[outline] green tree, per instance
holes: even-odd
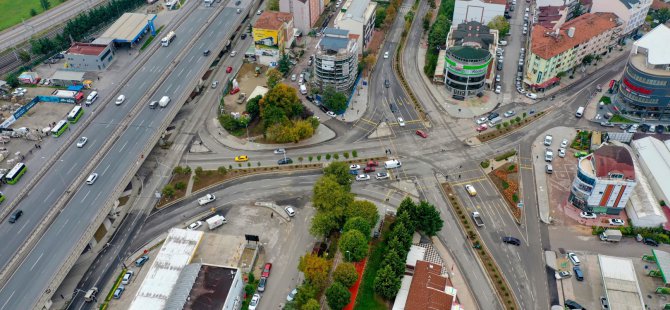
[[[408,252],[411,246],[412,237],[412,233],[407,229],[403,223],[394,223],[394,226],[389,236],[391,239],[396,238],[400,243],[400,249],[396,248],[399,253]]]
[[[320,310],[321,307],[320,306],[319,302],[315,299],[311,298],[313,299],[309,299],[301,308],[301,310]]]
[[[657,20],[659,24],[665,24],[669,19],[670,21],[670,10],[666,7],[660,9],[655,11],[651,14],[654,20]]]
[[[341,223],[344,215],[344,211],[353,201],[353,196],[345,187],[341,186],[333,176],[326,175],[318,179],[313,188],[313,207],[319,211],[332,212],[339,218]]]
[[[334,231],[338,230],[340,227],[340,219],[332,212],[318,212],[312,219],[310,229],[311,234],[317,237],[327,237]]]
[[[18,87],[20,84],[17,73],[11,73],[7,75],[6,80],[7,84],[13,88]]]
[[[386,265],[390,266],[396,275],[400,276],[404,273],[405,269],[405,259],[402,258],[395,249],[389,249],[385,254],[382,266]]]
[[[202,176],[204,173],[203,167],[199,166],[195,168],[195,174],[198,176]]]
[[[280,7],[279,4],[279,0],[269,0],[268,4],[267,5],[267,10],[272,11],[279,11]]]
[[[346,261],[361,261],[367,254],[368,250],[368,246],[367,239],[365,235],[359,231],[355,230],[351,230],[342,234],[338,244],[338,247]]]
[[[380,28],[383,26],[383,23],[386,17],[386,11],[385,7],[381,6],[377,6],[377,8],[375,12],[376,16],[375,17],[375,28],[379,29]]]
[[[289,119],[300,117],[303,113],[304,107],[295,89],[285,84],[280,83],[265,94],[259,102],[262,117],[265,119],[265,112],[264,110],[271,106],[280,108]]]
[[[175,184],[175,189],[178,190],[182,190],[186,189],[187,184],[181,181]]]
[[[345,208],[345,212],[344,217],[347,219],[354,217],[361,217],[367,220],[370,227],[374,227],[379,219],[379,213],[375,204],[369,201],[365,200],[356,200]]]
[[[386,299],[393,299],[399,291],[401,283],[400,277],[393,271],[391,265],[386,265],[379,270],[376,275],[373,286],[376,293]]]
[[[253,118],[258,117],[260,112],[260,109],[259,102],[263,96],[260,95],[253,98],[252,98],[247,101],[245,111]]]
[[[217,173],[218,171],[219,175],[223,176],[227,174],[227,170],[225,166],[219,166],[217,169]]]
[[[298,308],[302,307],[307,304],[309,300],[313,300],[316,296],[318,292],[316,288],[308,282],[305,282],[297,288],[297,293],[294,299],[295,304]]]
[[[175,194],[175,190],[173,186],[169,184],[163,188],[162,193],[165,196],[169,198],[172,198]]]
[[[432,19],[432,11],[428,11],[425,15],[423,21],[423,28],[424,32],[428,31],[430,28],[430,23]]]
[[[497,29],[499,32],[499,37],[504,37],[509,33],[510,27],[510,23],[504,17],[499,15],[495,17],[488,23],[488,27],[491,29]]]
[[[423,232],[427,235],[432,237],[443,228],[443,221],[440,217],[439,211],[432,205],[425,201],[421,201],[418,206],[419,216],[416,228],[418,230]]]
[[[267,70],[266,74],[267,80],[267,85],[269,89],[271,89],[278,85],[282,79],[282,73],[280,72],[276,69],[272,68],[272,69]]]
[[[325,293],[329,307],[333,310],[340,310],[344,308],[350,302],[351,294],[347,288],[339,282],[335,282],[327,289]]]
[[[44,9],[42,10],[46,11],[51,7],[51,3],[47,0],[40,0],[40,6]]]
[[[266,129],[274,125],[280,125],[285,123],[289,120],[287,116],[283,110],[279,107],[275,106],[268,106],[261,109],[261,116],[264,125]],[[222,116],[228,116],[227,114]]]
[[[322,97],[323,99],[323,104],[331,110],[335,112],[335,113],[339,113],[343,112],[346,108],[347,100],[348,100],[347,96],[342,93],[336,91],[334,87],[329,86],[324,89]]]
[[[31,59],[31,54],[24,50],[20,50],[18,53],[18,56],[21,61],[25,63],[29,62]]]
[[[34,17],[35,16],[37,15],[37,11],[33,8],[31,8],[29,12],[30,16]]]
[[[278,62],[277,67],[278,70],[284,75],[285,75],[290,71],[291,67],[291,64],[288,55],[284,54],[285,55],[282,55]]]
[[[345,223],[343,228],[343,232],[347,232],[351,230],[356,230],[362,233],[366,238],[367,239],[369,239],[370,235],[371,227],[369,224],[369,222],[365,219],[361,217],[354,217],[347,219]]]
[[[358,279],[358,274],[354,265],[355,264],[343,262],[338,265],[333,273],[333,277],[335,281],[342,283],[345,287],[351,287]]]
[[[342,186],[349,192],[351,186],[352,176],[349,172],[349,165],[344,162],[335,161],[328,165],[324,170],[324,176],[331,176],[335,179],[338,184]]]
[[[590,64],[594,61],[595,57],[593,54],[589,54],[585,56],[584,57],[582,60],[582,64],[586,65]]]
[[[328,275],[330,270],[331,264],[328,260],[322,257],[312,254],[308,254],[300,258],[298,269],[304,273],[307,281],[318,290],[325,288],[328,281]]]

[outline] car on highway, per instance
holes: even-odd
[[[260,301],[261,297],[260,294],[256,293],[257,294],[254,294],[249,304],[248,309],[251,310],[256,310]]]
[[[553,136],[549,135],[546,135],[544,139],[544,145],[547,146],[551,146],[551,145],[553,141]]]
[[[217,88],[217,87],[219,83],[219,82],[220,81],[216,80],[212,82],[211,87],[213,88]]]
[[[558,156],[562,158],[564,158],[566,155],[566,150],[564,148],[560,148],[558,151]]]
[[[579,266],[581,262],[575,253],[571,252],[570,251],[567,255],[568,259],[571,261],[574,266]]]
[[[389,178],[389,174],[388,173],[380,172],[376,174],[375,179],[380,180],[384,179],[388,179]]]
[[[625,221],[620,219],[609,219],[609,224],[615,226],[621,226],[625,225]]]
[[[356,170],[360,169],[361,166],[356,164],[351,164],[353,165],[350,165],[349,169],[352,170]]]
[[[297,293],[297,288],[295,289],[293,289],[287,296],[286,300],[290,302],[294,300]]]
[[[261,277],[269,278],[270,274],[272,267],[272,263],[266,263],[264,266],[263,270],[261,274]]]
[[[122,104],[125,100],[125,95],[119,95],[116,100],[115,103],[117,105],[118,105]]]
[[[155,109],[158,105],[158,101],[151,101],[149,105],[150,110],[151,109]]]
[[[473,185],[467,184],[466,186],[465,184],[465,189],[468,193],[471,196],[475,196],[477,195],[477,191],[475,189]]]
[[[143,256],[136,260],[135,263],[136,266],[139,267],[143,266],[149,259],[149,256],[147,255],[143,255]]]
[[[385,88],[389,88],[390,86],[390,82],[387,78],[384,82],[384,84]]]
[[[231,66],[228,66],[226,69],[226,73],[231,73],[233,69]]]
[[[506,112],[502,115],[507,118],[514,116],[517,113],[513,110],[510,110]]]
[[[248,161],[248,156],[246,155],[238,155],[240,156],[236,156],[234,159],[235,162],[243,162]]]
[[[416,132],[416,136],[417,135],[423,138],[428,138],[428,136],[425,132],[421,130],[417,130]]]
[[[201,221],[197,221],[195,222],[190,224],[187,228],[187,230],[195,230],[202,226],[203,222]]]
[[[477,125],[476,130],[477,132],[481,132],[486,130],[488,129],[488,125],[486,124],[482,124],[478,126]]]
[[[356,176],[356,181],[365,181],[370,180],[370,176],[367,174],[360,174]]]
[[[86,180],[86,184],[90,185],[94,184],[94,183],[97,179],[98,178],[98,174],[97,173],[93,173],[89,175],[89,176]]]
[[[584,212],[580,212],[580,216],[581,218],[590,219],[596,219],[597,217],[597,216],[595,213],[591,212],[582,211]]]
[[[278,165],[292,164],[293,162],[291,158],[286,157],[286,158],[279,159],[277,163],[278,163]]]
[[[210,55],[211,51],[210,53],[210,50],[206,50],[204,51],[203,52],[203,56],[205,56],[205,57]]]
[[[552,162],[553,160],[553,151],[547,148],[545,151],[545,161],[548,162]]]
[[[387,51],[385,52],[383,57],[385,58],[383,59],[388,59],[389,57],[389,51]]]
[[[87,143],[88,139],[87,137],[81,137],[78,139],[77,146],[79,148],[81,148]]]
[[[286,150],[283,148],[279,148],[277,149],[276,149],[273,151],[275,155],[276,154],[282,154],[286,153]]]
[[[331,111],[327,111],[326,114],[327,116],[332,117],[336,117],[336,114],[335,113]]]
[[[260,292],[264,292],[267,284],[267,277],[261,277],[261,278],[257,287],[257,291]]]
[[[405,125],[404,119],[402,117],[398,117],[397,120],[400,127],[404,127]]]
[[[521,245],[521,241],[517,238],[508,236],[502,238],[502,241],[505,243],[514,245],[519,246]]]
[[[288,216],[291,217],[295,216],[295,210],[290,206],[286,206],[284,209]]]
[[[17,210],[13,212],[8,221],[8,222],[13,224],[14,223],[22,216],[23,212],[22,210]]]
[[[567,139],[563,139],[560,145],[560,148],[565,148],[567,147],[569,142],[568,141]]]
[[[116,299],[120,299],[123,292],[124,292],[125,288],[123,285],[121,285],[114,291],[113,298]]]
[[[124,284],[125,285],[130,283],[130,280],[134,274],[134,271],[128,270],[124,275],[123,279],[122,280],[122,284]]]

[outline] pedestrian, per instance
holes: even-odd
[[[459,180],[461,177],[460,173],[458,176]]]
[[[60,294],[60,297],[63,299],[65,299],[63,295],[64,294]]]
[[[99,75],[97,78],[98,82],[100,79]]]
[[[271,212],[271,218],[273,218],[273,214],[275,213]]]

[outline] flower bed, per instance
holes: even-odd
[[[503,195],[509,206],[512,214],[517,221],[521,220],[522,214],[521,209],[517,207],[517,203],[519,203],[518,190],[519,190],[518,177],[518,165],[515,163],[507,163],[496,169],[489,174],[492,181],[498,189]]]
[[[535,120],[543,116],[547,111],[542,111],[527,117],[525,111],[522,116],[514,118],[499,125],[496,129],[491,128],[488,130],[494,130],[482,133],[477,136],[481,142],[486,142],[495,139],[508,133],[523,127],[529,124]],[[508,126],[504,126],[505,123]]]

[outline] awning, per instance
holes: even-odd
[[[560,81],[560,78],[558,77],[554,77],[540,84],[531,84],[530,87],[533,88],[545,88]]]

